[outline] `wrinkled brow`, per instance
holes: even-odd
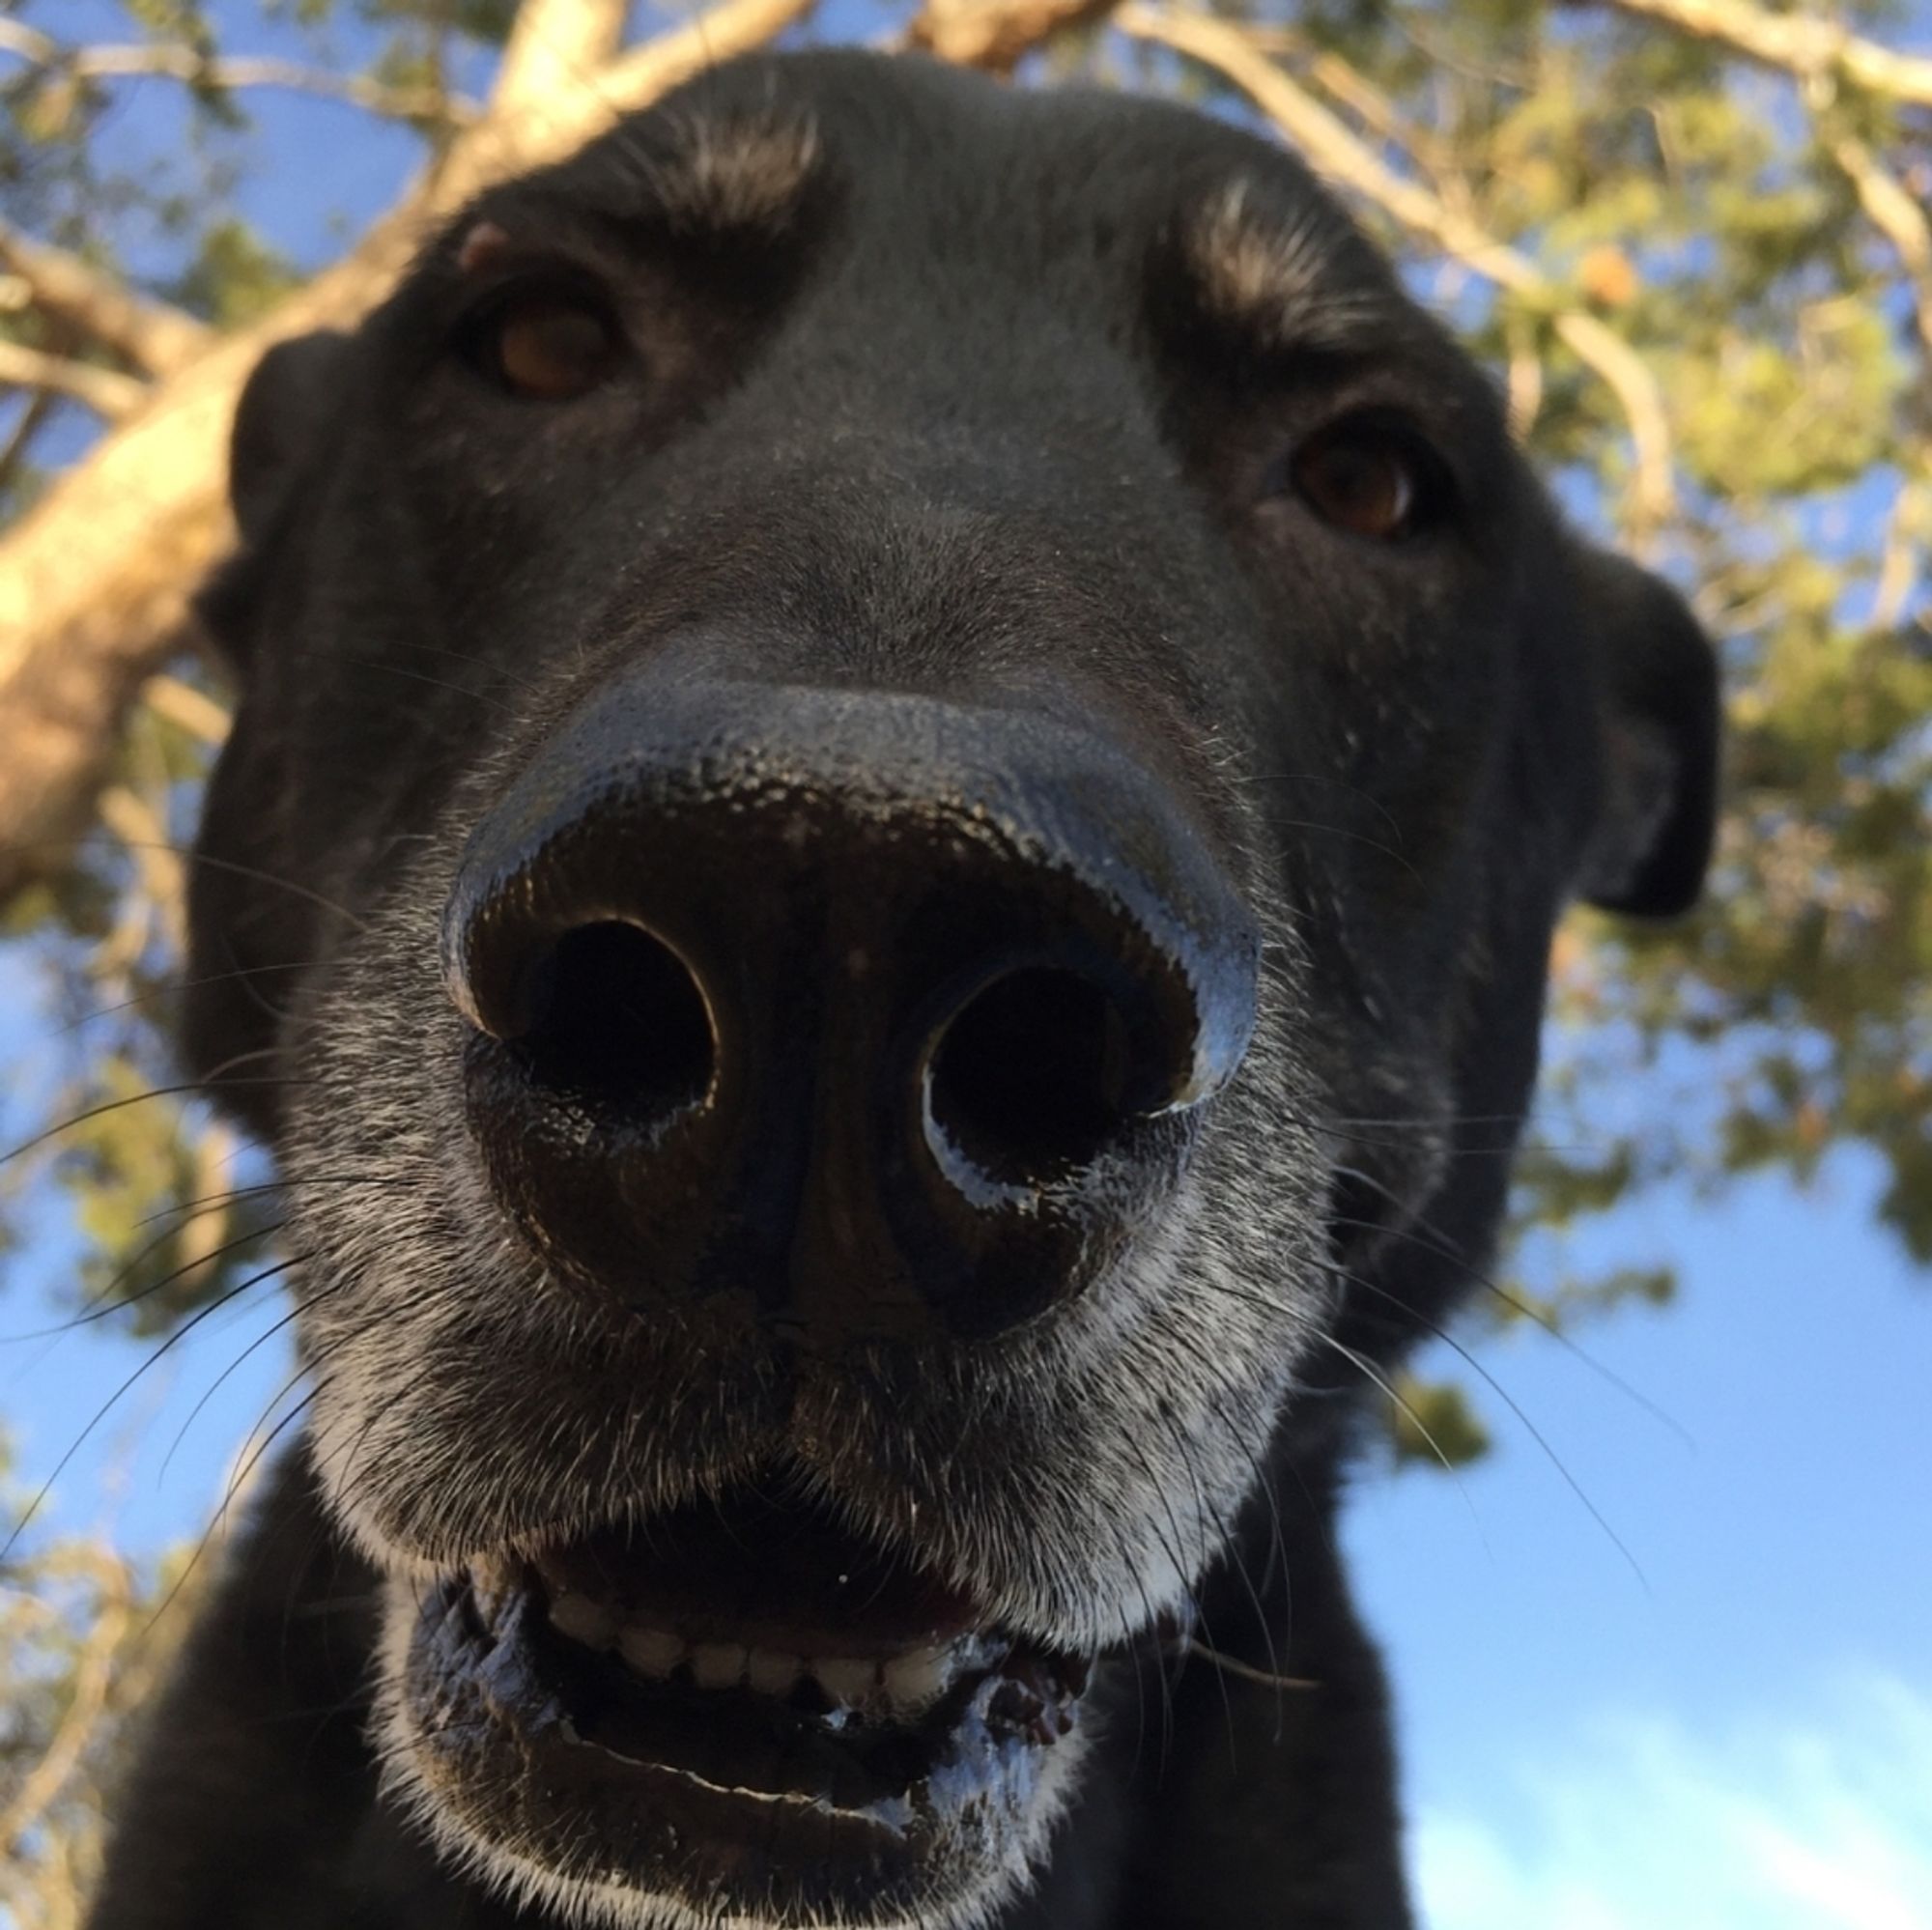
[[[1237,177],[1209,193],[1182,219],[1180,253],[1201,308],[1211,319],[1265,351],[1302,349],[1318,353],[1357,354],[1382,346],[1400,326],[1388,288],[1361,277],[1370,256],[1360,239],[1333,211],[1315,203],[1286,214],[1264,204],[1247,178]]]

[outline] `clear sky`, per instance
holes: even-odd
[[[1679,1433],[1536,1333],[1481,1341],[1478,1357],[1527,1414],[1634,1558],[1640,1576],[1501,1400],[1476,1385],[1497,1450],[1458,1484],[1432,1472],[1363,1473],[1347,1526],[1369,1616],[1386,1642],[1401,1707],[1417,1876],[1429,1930],[1932,1930],[1932,1456],[1926,1448],[1932,1287],[1872,1225],[1873,1167],[1850,1152],[1804,1195],[1776,1178],[1751,1182],[1715,1203],[1653,1196],[1586,1234],[1573,1261],[1673,1258],[1683,1285],[1674,1308],[1618,1315],[1579,1337],[1592,1355],[1675,1420]],[[161,1360],[119,1405],[59,1483],[53,1518],[77,1527],[113,1516],[123,1540],[144,1546],[199,1529],[242,1434],[287,1379],[279,1337],[242,1353],[285,1308],[253,1295]],[[392,194],[411,152],[403,139],[327,102],[275,99],[242,184],[245,211],[304,263],[325,258]],[[60,1340],[0,1346],[0,1405],[24,1478],[43,1476],[144,1351],[94,1329]],[[26,1010],[18,970],[0,954],[0,1125],[13,1126],[48,1021]],[[64,1251],[51,1239],[10,1267],[0,1333],[44,1325]],[[35,16],[66,35],[126,37],[126,15],[106,0],[43,0]],[[167,130],[177,96],[156,82],[124,113],[117,137],[144,149]],[[233,50],[273,50],[285,42],[247,0],[233,0]],[[182,1437],[190,1409],[228,1373]],[[1473,1378],[1454,1357],[1428,1366]]]

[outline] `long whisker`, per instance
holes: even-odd
[[[1678,1437],[1694,1454],[1696,1442],[1682,1423],[1632,1383],[1598,1359],[1571,1336],[1554,1318],[1509,1291],[1503,1284],[1472,1263],[1457,1241],[1419,1216],[1408,1229],[1350,1218],[1332,1218],[1331,1225],[1359,1229],[1417,1246],[1461,1267],[1468,1281],[1482,1287],[1514,1312],[1530,1320],[1589,1370]],[[1344,1169],[1392,1203],[1400,1205],[1395,1194],[1367,1174]]]
[[[163,1339],[110,1395],[69,1446],[28,1504],[0,1548],[0,1560],[12,1551],[51,1492],[56,1482],[113,1407],[155,1365],[208,1319],[257,1285],[281,1273],[287,1266],[310,1256],[299,1254],[258,1272],[212,1301]]]
[[[1441,1325],[1424,1316],[1395,1294],[1341,1267],[1329,1266],[1330,1270],[1355,1288],[1390,1303],[1454,1349],[1510,1409],[1605,1536],[1617,1549],[1648,1594],[1650,1587],[1647,1575],[1638,1561],[1534,1422],[1491,1371],[1465,1347]]]
[[[162,1087],[103,1102],[63,1120],[0,1153],[0,1165],[4,1165],[77,1126],[133,1105],[159,1098],[207,1094],[220,1089],[309,1083],[295,1075],[233,1078],[225,1076],[236,1066],[279,1057],[282,1047],[269,1046],[239,1053],[221,1062],[197,1080]]]
[[[99,1321],[142,1301],[185,1277],[239,1249],[285,1229],[286,1221],[247,1231],[192,1259],[136,1293],[116,1297],[115,1289],[135,1274],[143,1261],[176,1235],[178,1229],[170,1229],[147,1244],[97,1295],[92,1306],[67,1320],[48,1327],[0,1337],[0,1345],[18,1344],[41,1339],[55,1338]]]
[[[1476,1527],[1479,1539],[1493,1561],[1493,1553],[1472,1497],[1456,1467],[1414,1408],[1377,1368],[1359,1352],[1331,1335],[1318,1333],[1316,1339],[1350,1363],[1405,1415],[1455,1483]]]

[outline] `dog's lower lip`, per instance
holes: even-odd
[[[754,1511],[699,1509],[636,1535],[621,1529],[451,1571],[419,1603],[400,1682],[422,1777],[484,1837],[513,1838],[562,1869],[594,1845],[601,1868],[641,1889],[695,1896],[743,1893],[747,1878],[836,1917],[867,1899],[919,1893],[939,1847],[1025,1827],[1055,1747],[1075,1726],[1088,1672],[1084,1661],[998,1630],[964,1592],[841,1531],[820,1513],[757,1504]]]

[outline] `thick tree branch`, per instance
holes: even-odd
[[[596,88],[603,71],[616,55],[623,40],[628,7],[625,0],[523,0],[492,91],[491,111],[494,116],[508,117],[548,111],[553,103]]]
[[[44,245],[0,223],[0,263],[24,284],[32,304],[76,326],[90,341],[111,351],[145,374],[163,376],[190,361],[210,345],[211,331],[187,314],[134,293],[113,275],[68,252]]]
[[[1911,104],[1932,107],[1932,58],[1896,52],[1859,36],[1839,24],[1802,13],[1776,14],[1746,0],[1606,0],[1617,11],[1650,20],[1804,79],[1840,79],[1871,93]]]
[[[394,87],[361,75],[338,73],[272,57],[210,55],[185,43],[150,43],[71,47],[17,23],[0,21],[0,51],[14,54],[39,68],[86,80],[162,77],[222,92],[268,88],[305,93],[342,101],[385,117],[472,122],[478,115],[477,104],[429,88]]]
[[[133,377],[0,339],[0,387],[50,391],[75,399],[107,420],[119,420],[132,413],[147,397],[149,385]]]
[[[765,43],[811,13],[816,0],[727,0],[724,4],[615,58],[597,74],[580,77],[555,96],[527,108],[493,112],[458,144],[436,178],[434,202],[439,211],[455,207],[494,178],[562,157],[623,114],[641,107],[712,65]]]
[[[1244,29],[1208,15],[1174,14],[1132,3],[1114,14],[1114,26],[1131,37],[1158,43],[1214,69],[1242,90],[1319,171],[1385,212],[1406,228],[1504,289],[1550,313],[1551,330],[1615,393],[1630,429],[1634,454],[1631,507],[1639,545],[1674,513],[1676,498],[1668,420],[1656,381],[1640,356],[1614,331],[1581,308],[1563,306],[1563,293],[1522,252],[1496,239],[1428,188],[1393,171],[1332,112],[1319,102],[1256,47]]]

